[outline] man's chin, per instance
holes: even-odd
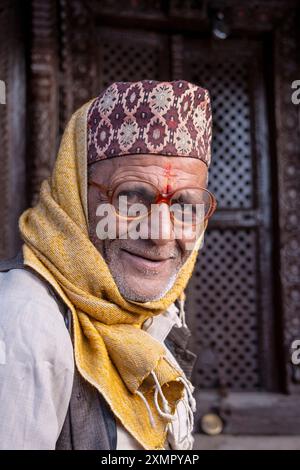
[[[176,274],[171,278],[164,282],[157,280],[142,279],[142,278],[139,279],[138,286],[136,281],[131,283],[129,278],[126,279],[126,282],[120,282],[120,279],[115,279],[116,283],[121,295],[128,301],[143,302],[153,301],[158,300],[164,297],[174,284],[176,278]]]

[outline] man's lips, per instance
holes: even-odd
[[[174,256],[162,257],[154,256],[146,254],[148,255],[146,255],[143,253],[132,252],[126,249],[122,248],[122,251],[124,251],[129,254],[135,256],[142,258],[148,261],[159,262],[166,261],[174,258]]]
[[[134,253],[124,249],[122,251],[127,259],[138,269],[146,270],[145,269],[156,272],[160,269],[163,269],[167,263],[169,261],[175,257],[160,258],[156,257],[150,258],[148,254],[147,255],[138,253]]]

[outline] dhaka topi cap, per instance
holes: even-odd
[[[197,158],[205,162],[208,168],[210,164],[211,152],[212,120],[210,98],[207,90],[194,84],[181,80],[168,82],[164,81],[143,80],[135,82],[117,82],[112,84],[99,95],[92,103],[88,112],[87,144],[88,148],[88,164],[94,162],[119,156],[134,154],[157,154],[161,155]]]

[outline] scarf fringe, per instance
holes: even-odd
[[[156,385],[154,393],[154,401],[156,409],[161,417],[162,417],[170,421],[171,421],[177,418],[176,417],[174,413],[173,416],[170,412],[170,407],[168,402],[163,393],[157,377],[155,372],[151,370],[151,373],[153,377],[156,384]],[[160,394],[163,404],[163,406],[164,410],[161,410],[161,409],[158,402],[158,393]]]
[[[183,327],[186,328],[187,328],[186,320],[186,316],[184,308],[185,302],[185,295],[183,291],[178,300],[179,302],[179,318],[181,322]]]
[[[137,390],[135,393],[142,399],[147,409],[147,410],[149,417],[150,423],[153,429],[155,427],[155,423],[153,415],[149,404],[147,400],[143,394],[139,391]]]
[[[177,438],[175,435],[175,431],[174,427],[173,422],[168,423],[169,430],[173,435],[177,445],[181,445],[185,440],[188,444],[188,449],[192,449],[194,440],[192,434],[194,426],[194,414],[196,411],[196,401],[193,395],[194,387],[190,381],[185,376],[181,375],[175,380],[181,382],[184,387],[185,396],[180,400],[180,404],[182,402],[185,407],[186,411],[186,426],[188,430],[187,435],[180,438],[181,434],[180,425],[180,420],[178,415],[178,433]],[[178,371],[178,373],[182,374],[182,371],[178,370],[168,357],[165,357],[165,360]],[[178,404],[176,408],[176,413],[178,414]]]
[[[157,411],[160,416],[168,421],[167,426],[167,430],[174,438],[177,448],[185,443],[185,448],[192,449],[194,441],[193,434],[192,436],[194,425],[194,413],[196,410],[196,401],[192,394],[194,390],[194,388],[190,381],[185,377],[180,376],[175,380],[181,382],[184,387],[184,393],[183,397],[177,405],[174,414],[170,414],[170,406],[163,392],[155,372],[151,370],[151,374],[155,382],[154,399],[154,404]],[[178,411],[178,404],[183,402],[186,412],[186,420],[185,425],[187,429],[187,434],[182,436],[181,435],[181,420]],[[135,393],[142,399],[146,407],[151,425],[153,427],[155,427],[155,421],[149,404],[143,393],[137,390]],[[158,394],[160,395],[163,406],[162,410],[158,402]],[[177,420],[178,426],[178,432],[176,433],[174,425],[175,420]],[[174,367],[174,366],[166,357],[165,359]]]

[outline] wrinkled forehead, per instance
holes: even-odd
[[[191,184],[200,184],[205,185],[207,181],[208,170],[206,164],[200,159],[175,156],[149,155],[127,155],[105,160],[99,161],[89,165],[89,178],[98,181],[99,183],[108,185],[112,182],[123,178],[134,177],[138,179],[145,179],[155,182],[163,183],[165,181],[175,184],[178,181],[184,181]]]

